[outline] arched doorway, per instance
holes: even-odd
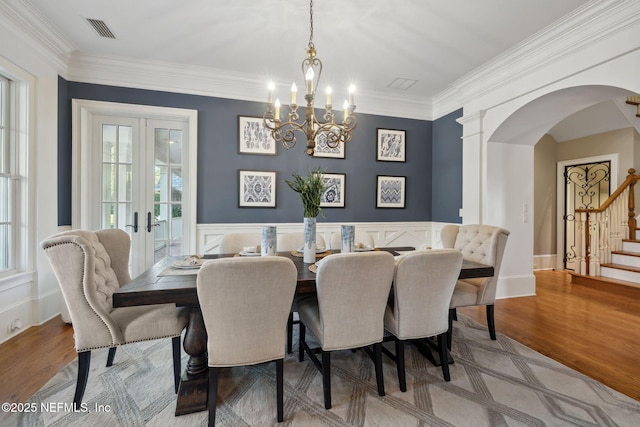
[[[536,210],[534,184],[535,180],[534,147],[552,128],[563,120],[584,109],[607,100],[624,98],[635,93],[626,89],[602,85],[591,85],[587,86],[575,86],[556,90],[529,100],[508,112],[506,106],[499,112],[504,118],[491,130],[487,130],[485,171],[486,175],[484,218],[487,223],[497,223],[512,231],[510,248],[516,252],[512,255],[505,254],[505,261],[514,263],[518,276],[532,278],[534,241],[539,230],[535,229],[533,219]],[[488,111],[486,122],[497,121],[497,111]],[[555,161],[553,167],[555,177]],[[555,192],[555,187],[549,190]]]

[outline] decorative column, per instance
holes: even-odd
[[[462,203],[461,215],[463,224],[483,223],[483,210],[486,197],[486,144],[483,140],[483,119],[485,115],[485,111],[481,110],[474,113],[465,115],[457,120],[463,127],[463,133],[462,140],[463,148],[462,171],[463,176]]]

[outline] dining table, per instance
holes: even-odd
[[[186,307],[189,312],[189,320],[183,340],[183,347],[189,358],[180,380],[175,411],[176,416],[207,410],[208,383],[207,335],[199,305],[196,284],[198,268],[175,268],[176,263],[184,260],[185,256],[169,256],[161,260],[146,271],[113,293],[113,308],[122,307],[172,303],[179,307]],[[312,263],[303,263],[302,253],[293,252],[278,252],[277,255],[291,258],[297,269],[297,280],[296,295],[315,293],[315,274]],[[460,273],[459,278],[493,277],[494,271],[492,266],[464,260]],[[394,257],[416,249],[412,247],[388,247],[374,249],[390,252]],[[201,257],[204,260],[238,256],[238,254],[207,254]],[[325,256],[331,253],[338,253],[340,250],[331,250],[319,255]]]

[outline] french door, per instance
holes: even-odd
[[[81,228],[90,229],[117,228],[127,231],[131,238],[130,270],[133,278],[167,255],[187,254],[193,252],[190,241],[191,214],[193,193],[189,170],[190,123],[188,119],[127,114],[95,112],[90,114],[84,129],[87,140],[82,144],[80,188],[87,197],[83,199],[81,211]]]

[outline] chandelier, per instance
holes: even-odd
[[[270,83],[269,88],[267,110],[263,118],[265,127],[269,129],[274,140],[281,143],[287,149],[292,148],[297,143],[295,131],[301,131],[306,137],[306,153],[313,157],[316,141],[321,141],[330,148],[336,148],[341,143],[345,143],[351,140],[353,131],[357,125],[357,118],[354,113],[354,89],[353,84],[349,89],[348,99],[343,103],[342,123],[337,123],[331,100],[331,88],[327,87],[326,94],[325,112],[322,118],[322,122],[316,117],[314,107],[314,99],[322,71],[322,63],[316,55],[316,51],[313,41],[313,0],[310,0],[310,36],[307,49],[307,56],[302,62],[302,71],[305,81],[305,91],[306,108],[304,121],[299,123],[300,117],[298,113],[297,96],[297,88],[294,82],[291,87],[291,102],[285,123],[281,119],[281,105],[279,99],[273,100],[274,84]]]

